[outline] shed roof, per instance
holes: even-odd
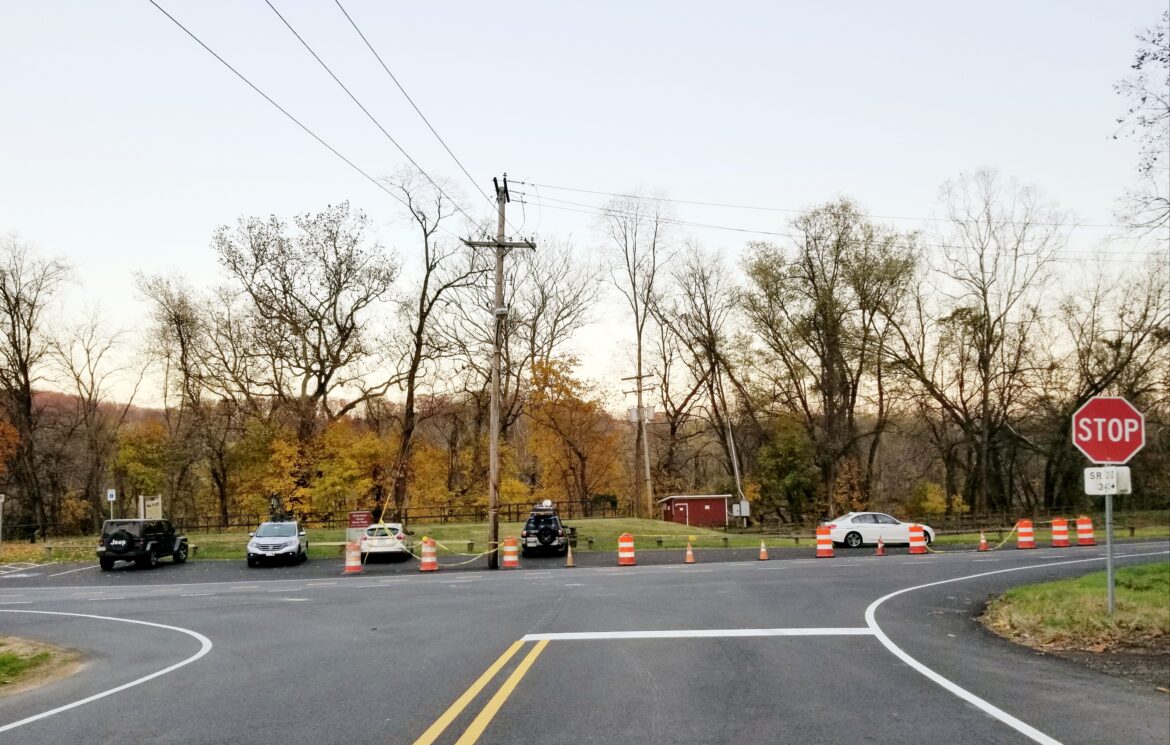
[[[672,500],[690,500],[713,499],[731,499],[733,495],[727,494],[716,494],[714,495],[674,495],[665,497],[657,500],[657,503],[661,504],[661,503]]]

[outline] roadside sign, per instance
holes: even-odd
[[[1104,495],[1127,494],[1131,493],[1130,469],[1124,466],[1118,467],[1105,467],[1085,468],[1084,475],[1085,494],[1090,495]]]
[[[112,502],[116,501],[116,490],[111,488],[107,490],[106,497],[108,502]]]
[[[1125,464],[1144,446],[1144,416],[1124,398],[1099,396],[1091,399],[1075,412],[1072,419],[1072,443],[1092,462],[1102,464]]]
[[[349,513],[348,528],[365,528],[370,526],[373,522],[371,511],[353,511]]]

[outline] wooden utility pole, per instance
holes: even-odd
[[[647,374],[637,374],[621,380],[626,381],[632,380],[637,381],[635,390],[624,393],[636,393],[637,397],[636,419],[632,418],[638,425],[636,441],[636,448],[634,464],[634,471],[637,475],[638,468],[637,457],[639,448],[643,457],[645,482],[646,486],[644,501],[641,509],[637,509],[637,502],[643,499],[640,489],[635,488],[635,514],[640,517],[651,519],[654,515],[654,496],[650,464],[648,433],[646,429],[646,412],[643,402],[643,392],[654,387],[643,387],[641,380],[651,376]]]
[[[535,245],[530,241],[505,241],[505,205],[510,201],[506,173],[502,185],[493,177],[497,198],[498,218],[496,239],[492,241],[477,241],[463,240],[466,245],[473,248],[494,248],[496,260],[494,306],[493,305],[494,329],[490,407],[489,462],[489,495],[488,516],[489,520],[488,555],[488,569],[498,569],[499,528],[499,434],[501,342],[503,325],[509,309],[504,305],[504,258],[508,250],[520,247],[534,249]]]

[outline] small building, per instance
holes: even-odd
[[[681,524],[703,527],[727,527],[729,519],[729,506],[733,495],[674,495],[657,500],[663,520]]]

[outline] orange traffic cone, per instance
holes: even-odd
[[[980,534],[980,539],[978,549],[978,551],[983,552],[990,551],[989,546],[986,538],[983,531],[981,529]]]
[[[886,552],[884,546],[884,542],[883,538],[879,536],[879,538],[875,552],[874,556],[886,556]]]
[[[696,563],[692,548],[691,542],[688,540],[685,557],[684,563],[688,564],[692,564]]]
[[[572,549],[572,543],[567,547],[565,567],[568,568],[574,568],[575,564]]]
[[[1092,521],[1088,516],[1081,516],[1076,520],[1077,542],[1077,546],[1096,546]]]
[[[363,570],[362,564],[360,547],[357,542],[350,542],[346,544],[345,558],[344,575],[360,574]]]
[[[1051,545],[1054,547],[1068,547],[1070,544],[1069,538],[1068,521],[1062,518],[1054,518],[1052,522],[1051,535]]]
[[[518,555],[519,550],[518,545],[518,540],[514,537],[505,537],[503,547],[503,559],[502,568],[506,569],[519,568],[520,565]]]
[[[925,532],[922,526],[917,524],[912,524],[909,529],[909,554],[926,554],[928,551],[925,539]]]
[[[422,543],[422,555],[419,570],[425,572],[438,570],[436,542],[432,538],[424,537]]]
[[[832,558],[834,554],[830,528],[826,526],[816,527],[816,558]]]
[[[1034,539],[1034,529],[1032,521],[1028,520],[1020,520],[1017,525],[1018,529],[1017,538],[1017,549],[1035,549],[1036,545]]]
[[[624,533],[618,537],[618,566],[631,566],[636,565],[636,558],[634,542],[634,536],[628,533]]]
[[[760,545],[759,560],[762,561],[768,561],[768,555],[764,540],[762,540]]]

